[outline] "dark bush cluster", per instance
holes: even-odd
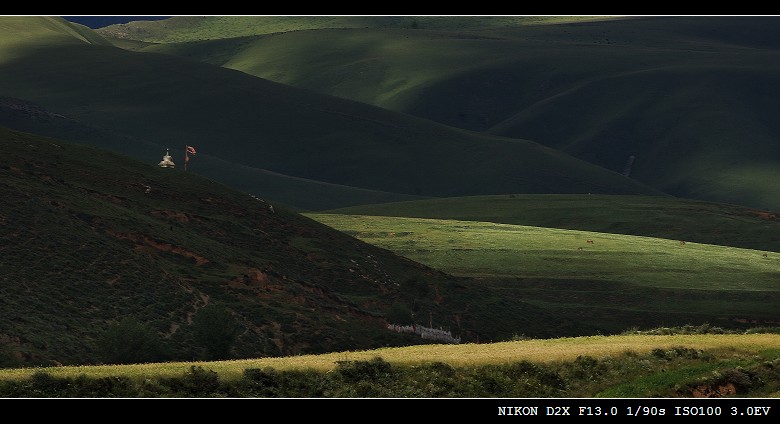
[[[216,373],[194,365],[182,376],[139,381],[122,377],[90,378],[83,376],[75,378],[60,378],[41,372],[34,374],[29,380],[0,382],[0,397],[285,397],[289,398],[338,397],[551,397],[565,394],[566,383],[558,374],[542,366],[526,362],[513,364],[455,368],[443,363],[433,363],[412,367],[394,366],[379,358],[368,361],[343,361],[332,371],[323,373],[311,370],[246,369],[240,380],[222,381]]]
[[[702,358],[707,359],[707,355],[705,355],[703,351],[679,346],[675,346],[667,349],[657,348],[653,349],[651,353],[654,357],[670,361],[678,358],[687,359],[698,359]]]
[[[727,329],[706,323],[699,325],[688,325],[668,327],[660,327],[647,330],[639,330],[635,328],[626,331],[622,334],[651,335],[676,335],[680,334],[684,335],[693,334],[780,334],[780,327],[769,327],[767,326],[744,329]]]
[[[7,381],[0,384],[0,397],[12,398],[27,397],[61,397],[65,398],[124,397],[130,397],[137,396],[137,388],[131,380],[125,377],[113,377],[91,378],[80,376],[76,378],[57,378],[43,372],[37,372],[25,381]]]

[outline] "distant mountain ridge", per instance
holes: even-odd
[[[64,16],[62,17],[70,22],[81,24],[93,29],[105,27],[110,25],[123,24],[135,21],[142,21],[159,20],[171,18],[171,16]]]

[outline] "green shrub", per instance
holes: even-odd
[[[398,303],[394,303],[389,309],[386,315],[387,321],[394,324],[403,325],[409,325],[413,323],[411,310],[407,307]]]
[[[562,391],[567,389],[567,383],[559,374],[541,365],[535,364],[528,361],[522,361],[509,365],[508,368],[507,373],[515,378],[531,377],[537,381],[541,385],[556,390],[560,390]]]
[[[461,387],[460,382],[462,378],[462,371],[454,368],[450,365],[442,362],[434,362],[407,369],[404,375],[403,382],[396,387],[395,395],[401,397],[451,397],[456,396]]]
[[[193,329],[196,341],[205,350],[205,359],[210,360],[217,360],[229,358],[231,349],[240,332],[241,328],[233,315],[224,307],[217,305],[209,305],[199,310],[193,319]]]
[[[697,359],[706,358],[702,351],[691,348],[676,346],[668,349],[655,348],[651,351],[651,355],[657,358],[667,360],[669,361],[680,358],[687,359]]]
[[[138,390],[128,377],[111,377],[91,378],[81,375],[72,381],[72,395],[76,397],[88,398],[123,397],[132,397],[137,396]]]
[[[565,364],[564,368],[567,374],[571,376],[572,379],[587,381],[596,381],[604,377],[609,370],[609,367],[605,364],[590,356],[586,355],[584,356],[578,356],[572,363]]]
[[[151,328],[132,317],[128,317],[115,324],[110,325],[97,341],[98,350],[102,359],[105,363],[118,364],[153,362],[164,360],[163,348],[160,336]]]
[[[374,381],[388,378],[393,375],[393,367],[388,363],[378,356],[369,361],[339,361],[338,366],[336,371],[343,380],[348,383],[355,383],[363,381]]]
[[[0,345],[0,368],[10,368],[17,367],[21,365],[20,361],[14,356],[10,348],[1,344]]]
[[[219,393],[220,385],[218,374],[211,370],[206,370],[199,366],[193,365],[182,377],[174,378],[165,378],[160,381],[163,386],[167,386],[175,396],[198,397],[202,397],[213,396]]]
[[[279,388],[279,382],[278,373],[271,367],[264,369],[250,368],[244,370],[242,378],[239,383],[241,391],[251,396],[260,397],[273,397],[278,396]]]

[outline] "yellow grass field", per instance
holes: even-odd
[[[391,364],[411,366],[433,362],[444,362],[456,367],[478,365],[508,363],[525,360],[533,362],[569,361],[585,355],[600,358],[617,355],[627,352],[647,353],[656,348],[682,347],[738,354],[748,354],[780,349],[780,335],[775,334],[719,335],[639,335],[597,336],[551,339],[543,339],[482,344],[444,345],[424,345],[363,351],[351,351],[326,354],[210,362],[179,362],[124,365],[80,366],[10,369],[0,370],[0,380],[17,380],[26,378],[38,371],[44,371],[55,377],[75,377],[83,374],[90,377],[123,376],[138,379],[180,376],[194,364],[216,372],[223,378],[228,380],[239,378],[245,369],[273,367],[278,370],[311,369],[326,371],[334,368],[339,361],[368,360],[379,356]]]

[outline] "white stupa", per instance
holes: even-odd
[[[166,149],[166,153],[163,157],[162,160],[159,164],[160,167],[167,168],[174,168],[175,164],[172,160],[172,158],[169,153],[169,149]]]

